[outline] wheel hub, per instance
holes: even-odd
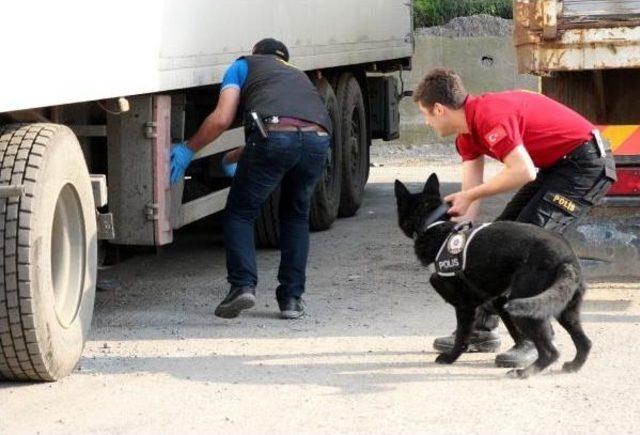
[[[52,228],[51,243],[51,274],[55,303],[55,310],[59,323],[64,327],[70,327],[78,312],[81,300],[86,260],[85,248],[84,219],[77,192],[71,184],[67,184],[61,189],[56,202]]]

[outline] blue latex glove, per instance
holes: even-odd
[[[230,177],[230,178],[234,177],[237,167],[237,162],[233,163],[226,163],[223,158],[220,165],[222,170],[226,177]]]
[[[185,142],[174,144],[171,149],[170,168],[170,178],[171,184],[175,184],[183,178],[186,170],[195,154],[193,150],[187,146]]]

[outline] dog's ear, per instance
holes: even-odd
[[[394,190],[396,198],[399,202],[410,196],[410,192],[402,182],[396,179],[395,181]]]
[[[425,184],[423,191],[423,196],[427,197],[428,196],[440,196],[440,186],[438,178],[436,174],[432,173]]]

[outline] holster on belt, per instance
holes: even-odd
[[[604,170],[600,179],[595,183],[593,187],[584,197],[584,199],[592,204],[596,204],[607,192],[611,184],[617,180],[615,161],[611,151],[607,146],[605,156],[603,157],[604,161]]]

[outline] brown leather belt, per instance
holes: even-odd
[[[287,125],[277,124],[266,124],[265,127],[268,131],[281,132],[299,132],[297,131],[306,132],[325,132],[324,128],[318,125],[310,124],[312,125],[302,126],[298,127],[298,126]]]

